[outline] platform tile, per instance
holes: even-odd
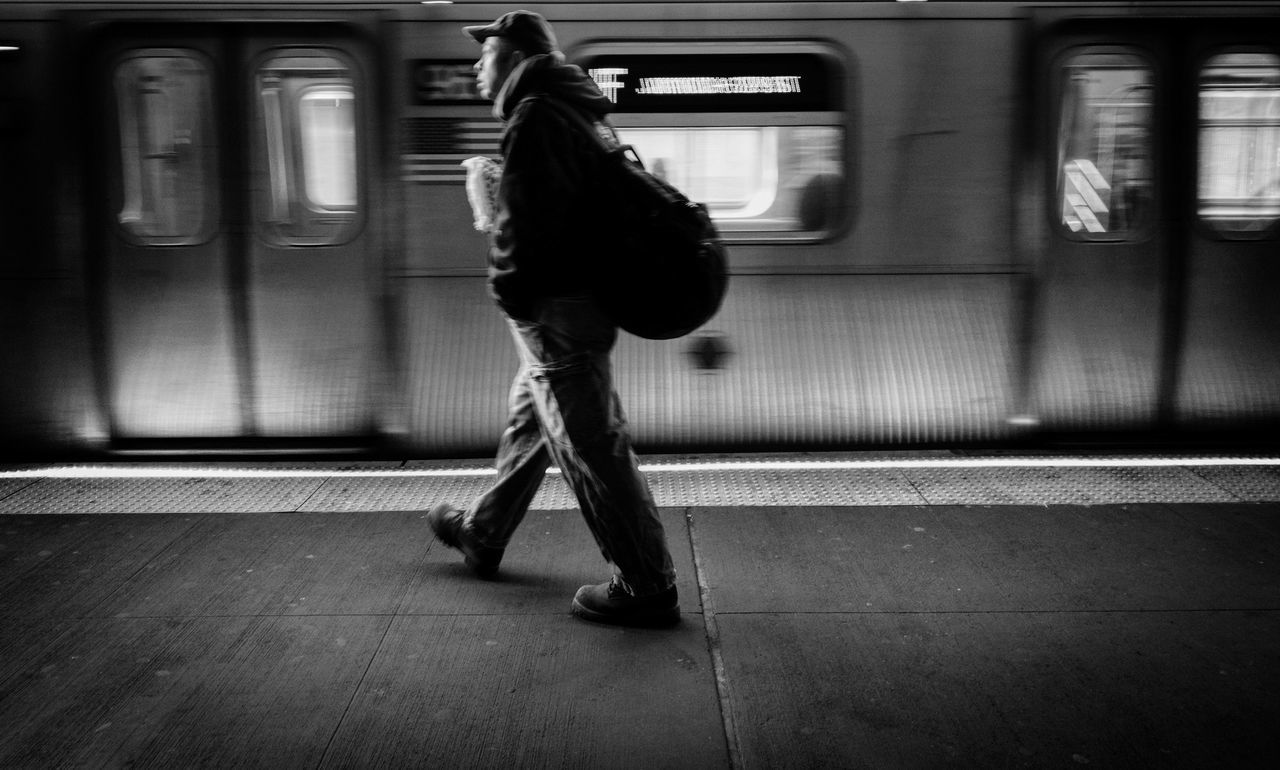
[[[1280,612],[1193,612],[755,614],[717,616],[730,701],[744,769],[829,767],[904,770],[939,767],[1006,768],[1092,767],[1196,769],[1273,767],[1280,750],[1280,699],[1280,648],[1257,641],[1280,637]]]
[[[29,659],[23,672],[9,680],[0,703],[0,767],[237,767],[316,768],[390,622],[390,617],[331,616],[302,618],[237,617],[196,619],[89,619],[73,622],[47,649]]]
[[[1280,519],[1275,506],[1238,503],[1072,507],[942,506],[875,508],[798,508],[692,509],[691,516],[701,561],[718,612],[783,612],[1167,610],[1264,609],[1280,607]]]
[[[45,650],[54,645],[62,634],[78,626],[78,621],[53,618],[43,616],[15,615],[3,619],[0,623],[0,703],[17,687],[16,680],[30,676],[31,661],[42,657]]]
[[[592,768],[728,768],[727,751],[703,627],[699,619],[668,630],[630,630],[587,624],[564,615],[403,616],[395,618],[334,742],[323,767]]]
[[[209,514],[133,575],[95,611],[112,616],[189,616],[303,614],[389,614],[396,611],[408,587],[422,568],[431,535],[421,512]]]
[[[0,625],[21,617],[74,618],[97,612],[102,603],[198,523],[202,515],[79,514],[52,516],[35,514],[0,516],[0,617],[6,618]]]

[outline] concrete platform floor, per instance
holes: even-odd
[[[1280,758],[1280,502],[1172,502],[1082,505],[968,504],[953,489],[944,505],[674,506],[662,510],[680,577],[683,621],[674,631],[627,630],[582,623],[567,613],[576,587],[605,579],[608,572],[576,510],[531,511],[494,583],[473,579],[455,553],[433,543],[421,510],[7,514],[0,516],[0,767],[847,768],[1272,768]],[[1002,475],[998,496],[1026,487]]]

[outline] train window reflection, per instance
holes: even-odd
[[[1207,62],[1200,75],[1200,147],[1198,193],[1199,217],[1223,236],[1241,238],[1254,237],[1266,230],[1280,218],[1280,56],[1258,53],[1233,53],[1216,56]]]
[[[835,228],[841,208],[842,172],[842,133],[837,126],[782,126],[722,127],[630,127],[617,129],[623,142],[634,146],[650,171],[672,183],[691,199],[704,203],[722,232],[822,232]]]
[[[1058,140],[1058,198],[1062,226],[1076,238],[1095,240],[1118,240],[1128,238],[1149,221],[1153,193],[1151,167],[1152,71],[1136,54],[1084,53],[1072,57],[1064,67]]]
[[[114,73],[114,92],[118,115],[121,174],[117,222],[132,240],[149,245],[191,245],[209,238],[213,219],[210,212],[215,187],[213,138],[209,126],[211,105],[209,67],[197,54],[163,49],[149,50],[143,49],[118,64]]]
[[[266,176],[266,187],[256,192],[259,230],[267,239],[283,245],[317,246],[344,243],[354,237],[360,223],[356,84],[350,66],[327,51],[293,50],[279,52],[259,66],[256,77],[259,121],[254,164]]]

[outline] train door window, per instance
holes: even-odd
[[[211,124],[210,64],[197,52],[166,49],[141,49],[118,62],[114,72],[114,99],[117,111],[121,181],[114,204],[120,229],[131,242],[153,246],[198,244],[210,239],[216,222],[216,151]]]
[[[1072,55],[1062,69],[1058,142],[1058,205],[1063,232],[1082,240],[1132,240],[1148,225],[1152,214],[1152,111],[1153,73],[1149,63],[1134,53],[1089,52]]]
[[[1201,220],[1223,237],[1235,239],[1260,237],[1280,219],[1280,57],[1269,53],[1228,53],[1212,57],[1201,70],[1199,85],[1199,118],[1200,152],[1198,174],[1198,209]]]
[[[356,184],[354,94],[351,89],[317,88],[305,94],[301,100],[300,122],[302,133],[302,154],[304,159],[305,199],[311,207],[332,210],[350,209],[356,205]]]
[[[359,164],[359,139],[357,129],[357,89],[352,69],[336,53],[304,50],[277,52],[257,68],[256,89],[259,113],[256,168],[262,169],[267,179],[257,203],[259,230],[267,240],[280,245],[312,246],[342,244],[354,238],[361,224]]]
[[[845,142],[839,58],[821,47],[798,44],[766,46],[720,42],[695,46],[677,43],[640,46],[602,44],[577,59],[616,106],[612,119],[622,142],[634,146],[650,171],[672,183],[692,199],[705,204],[726,240],[817,240],[838,229],[844,217]]]

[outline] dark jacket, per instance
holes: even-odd
[[[597,155],[591,138],[572,125],[548,100],[553,99],[600,119],[610,111],[612,104],[580,67],[565,64],[558,53],[527,58],[510,75],[495,99],[494,114],[506,123],[501,145],[504,164],[498,195],[496,230],[490,246],[489,288],[501,307],[514,318],[529,319],[539,298],[585,293],[588,289],[592,259],[599,259],[603,229],[599,216],[593,213],[592,182]]]

